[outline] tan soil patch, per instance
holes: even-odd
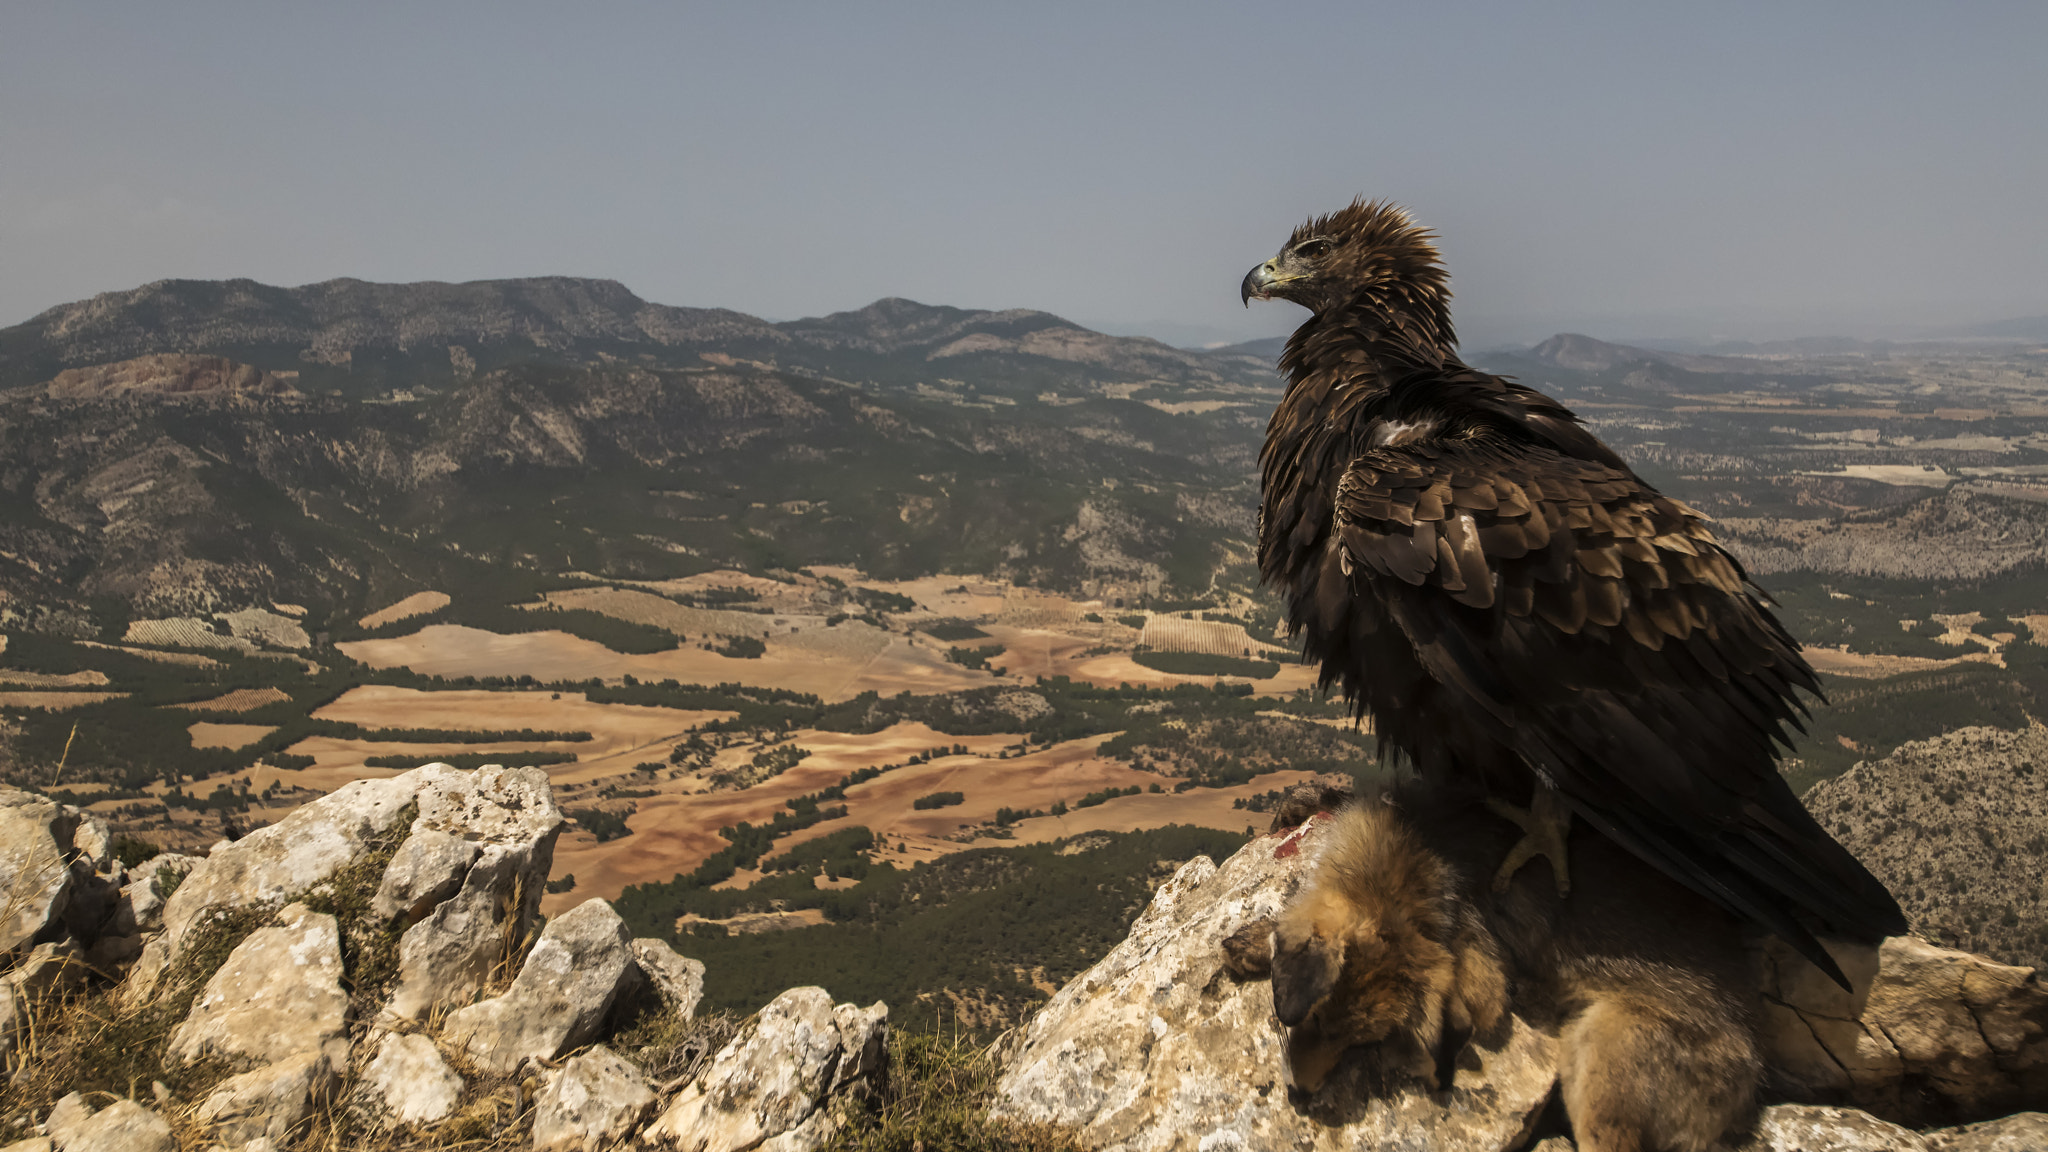
[[[1976,652],[1948,659],[1857,653],[1838,648],[1807,646],[1802,652],[1816,671],[1857,678],[1880,679],[1906,673],[1944,668],[1965,662],[1991,663],[2003,667],[2002,657],[1990,652]]]
[[[384,608],[368,614],[357,621],[358,627],[370,629],[411,617],[439,611],[453,601],[448,594],[436,591],[423,591],[408,596]]]
[[[0,692],[0,707],[28,708],[55,711],[69,709],[129,695],[124,692],[17,691],[13,692]]]
[[[629,770],[635,762],[665,759],[676,738],[710,721],[732,718],[733,711],[685,710],[648,706],[590,702],[582,692],[517,691],[503,692],[480,690],[425,691],[391,686],[371,685],[354,689],[313,713],[314,718],[354,723],[369,728],[589,731],[593,739],[585,742],[545,742],[517,741],[471,745],[377,745],[403,752],[486,752],[497,748],[558,750],[576,754],[577,763],[546,766],[555,785],[574,785]],[[370,746],[358,741],[327,741],[330,750]],[[292,751],[317,755],[308,739]]]
[[[275,730],[275,726],[223,723],[198,722],[188,726],[194,748],[240,748],[256,742]]]
[[[291,697],[281,690],[274,688],[237,689],[218,697],[172,706],[191,711],[240,713],[254,710],[269,704],[289,701]]]
[[[20,671],[0,671],[0,684],[16,685],[32,688],[78,688],[103,686],[112,682],[105,674],[96,670],[86,670],[67,674],[55,674]]]
[[[825,924],[827,919],[821,909],[802,909],[790,911],[761,913],[745,913],[723,920],[711,920],[691,914],[677,919],[677,926],[682,929],[695,924],[714,923],[724,925],[729,932],[742,934],[777,931]]]
[[[970,844],[949,840],[965,827],[993,820],[998,808],[1043,809],[1112,787],[1172,786],[1174,781],[1094,754],[1107,735],[1072,741],[1010,759],[996,759],[994,753],[1017,742],[1017,735],[949,736],[918,724],[899,724],[869,736],[801,730],[792,738],[813,754],[781,775],[743,792],[672,793],[634,800],[639,810],[628,820],[634,835],[600,844],[586,832],[569,831],[558,841],[553,874],[575,874],[578,888],[543,901],[544,912],[562,910],[592,896],[614,899],[627,884],[665,880],[692,869],[728,843],[716,831],[742,820],[764,824],[792,798],[830,786],[855,768],[897,761],[929,748],[965,744],[971,752],[899,768],[847,790],[848,816],[812,826],[776,842],[771,855],[847,827],[866,826],[889,844],[884,858],[906,865],[975,847],[1035,842],[1096,830],[1125,831],[1181,822],[1228,830],[1265,825],[1265,815],[1231,808],[1232,801],[1311,777],[1307,772],[1272,773],[1240,787],[1124,797],[1093,807],[1021,822],[1014,840],[979,839]],[[963,792],[963,804],[936,810],[915,810],[915,799],[940,790]]]
[[[706,684],[729,682],[815,693],[828,700],[842,700],[871,689],[887,696],[903,691],[940,694],[993,683],[991,676],[946,663],[942,656],[892,634],[879,652],[863,661],[821,659],[817,652],[779,638],[770,638],[766,657],[736,660],[691,646],[647,655],[622,655],[578,637],[555,631],[502,635],[455,625],[431,625],[409,636],[341,643],[337,647],[352,658],[377,668],[403,666],[422,673],[446,677],[531,675],[544,680],[618,679],[629,673],[643,680]]]

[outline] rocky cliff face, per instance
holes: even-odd
[[[124,868],[91,818],[34,796],[0,792],[0,883],[9,894],[0,995],[0,1047],[9,1080],[0,1108],[8,1152],[384,1146],[810,1152],[900,1100],[947,1091],[943,1084],[893,1085],[886,1006],[839,1004],[822,988],[789,989],[742,1023],[696,1019],[704,969],[658,940],[632,939],[608,904],[592,899],[542,924],[532,906],[562,821],[539,771],[428,766],[389,779],[358,781],[269,828],[195,858],[163,857]],[[1553,1037],[1520,1020],[1464,1055],[1450,1091],[1376,1081],[1348,1062],[1311,1098],[1290,1092],[1268,983],[1239,983],[1223,972],[1222,938],[1281,907],[1301,881],[1317,844],[1315,824],[1255,840],[1223,864],[1197,857],[1161,886],[1124,941],[1003,1043],[993,1131],[1104,1149],[1405,1148],[1481,1152],[1569,1152],[1549,1102],[1558,1061]],[[1786,1102],[1768,1107],[1741,1152],[2015,1152],[2048,1146],[2048,1115],[2009,1112],[2048,1099],[2048,993],[2035,973],[1900,937],[1870,958],[1868,1004],[1848,1007],[1824,980],[1767,975],[1774,1016],[1766,1038]]]

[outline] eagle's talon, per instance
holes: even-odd
[[[1496,873],[1492,886],[1494,893],[1504,893],[1518,869],[1540,855],[1550,863],[1557,896],[1568,897],[1570,889],[1567,842],[1571,824],[1571,814],[1560,793],[1546,785],[1538,784],[1530,808],[1514,806],[1496,797],[1489,797],[1486,802],[1489,810],[1523,828],[1525,835],[1512,846]]]

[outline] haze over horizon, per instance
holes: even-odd
[[[1468,346],[1530,341],[1564,328],[1612,339],[1887,335],[2048,313],[2048,166],[2046,8],[2023,4],[1729,6],[1666,12],[1604,2],[1528,7],[1043,5],[1016,12],[921,5],[553,8],[472,4],[334,9],[115,4],[15,6],[0,51],[0,326],[68,301],[164,278],[463,280],[557,274],[613,278],[656,303],[728,307],[780,320],[856,308],[887,295],[964,307],[1045,309],[1100,329],[1189,345],[1282,334],[1301,317],[1292,307],[1239,308],[1236,282],[1300,220],[1363,194],[1397,199],[1442,233]]]

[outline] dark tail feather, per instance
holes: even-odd
[[[1726,909],[1771,931],[1805,957],[1845,991],[1855,992],[1849,980],[1814,935],[1787,910],[1783,894],[1758,883],[1743,869],[1732,868],[1713,854],[1687,849],[1665,837],[1659,830],[1622,813],[1603,813],[1574,803],[1574,811],[1618,844],[1675,880]]]

